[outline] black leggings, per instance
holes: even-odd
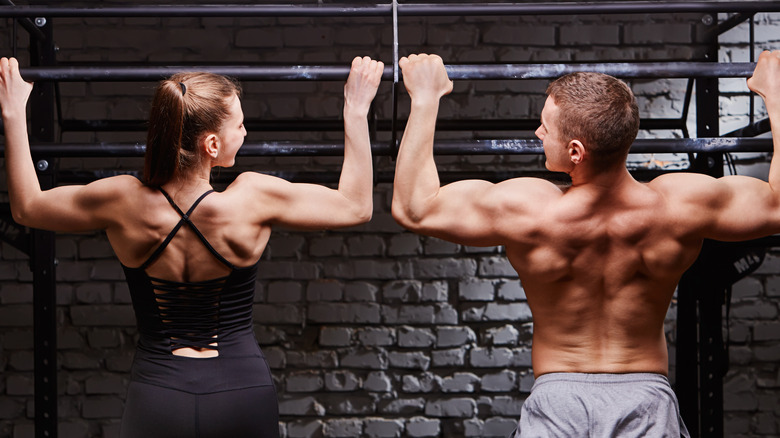
[[[138,382],[131,382],[128,388],[120,435],[121,438],[279,438],[277,397],[274,386],[260,386],[206,394],[193,394],[176,390]]]

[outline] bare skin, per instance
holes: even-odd
[[[536,135],[543,141],[547,169],[569,173],[573,184],[565,190],[543,179],[519,177],[496,184],[479,180],[467,180],[441,186],[432,153],[435,122],[440,98],[453,90],[440,57],[433,55],[412,55],[399,62],[412,103],[408,125],[403,136],[397,162],[392,209],[394,218],[409,230],[462,244],[478,246],[504,245],[508,259],[522,280],[534,321],[532,362],[535,376],[556,372],[605,373],[649,372],[668,375],[668,360],[663,321],[679,278],[698,256],[704,238],[731,241],[746,240],[780,232],[780,160],[772,160],[768,183],[754,178],[733,176],[716,179],[700,174],[665,174],[648,183],[636,182],[623,165],[597,173],[587,150],[579,140],[563,138],[558,125],[558,108],[552,97],[547,99]],[[762,53],[748,86],[764,98],[774,133],[780,132],[780,51]],[[775,157],[780,153],[780,138],[774,137]]]
[[[274,225],[303,229],[328,229],[366,223],[372,216],[372,165],[367,114],[381,79],[384,64],[367,58],[354,58],[344,92],[345,154],[338,190],[312,184],[295,184],[272,176],[251,172],[242,173],[225,190],[206,197],[190,218],[217,251],[236,267],[252,266],[258,261],[267,244]],[[146,186],[133,176],[119,176],[102,179],[86,185],[63,186],[41,191],[30,154],[25,115],[26,102],[33,85],[21,79],[17,60],[2,58],[0,62],[0,105],[6,133],[5,162],[12,213],[16,222],[30,227],[65,232],[104,230],[120,262],[129,267],[141,266],[179,221],[180,217],[158,190]],[[202,166],[186,174],[178,175],[163,187],[184,212],[198,197],[211,188],[210,173],[213,167],[231,167],[246,135],[240,101],[235,95],[230,102],[230,116],[219,131],[207,135],[199,146],[203,155]],[[224,276],[230,271],[208,251],[188,227],[182,227],[158,260],[146,270],[149,275],[174,281],[195,282]],[[174,354],[196,357],[211,357],[215,350],[175,349]]]

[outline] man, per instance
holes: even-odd
[[[639,118],[635,98],[625,83],[606,75],[591,73],[570,74],[550,84],[537,135],[542,141],[548,170],[569,173],[572,186],[563,189],[541,178],[516,178],[496,184],[479,180],[467,180],[441,186],[432,153],[439,99],[453,89],[441,59],[435,55],[413,55],[400,60],[404,83],[411,98],[411,111],[398,156],[392,208],[394,218],[409,230],[462,244],[478,246],[503,245],[523,284],[534,319],[533,352],[534,388],[523,406],[516,437],[640,436],[645,437],[689,436],[679,416],[678,403],[668,381],[668,359],[663,327],[664,318],[679,278],[696,259],[705,238],[730,241],[745,240],[780,232],[780,161],[773,159],[768,182],[735,175],[716,179],[702,174],[665,174],[646,184],[634,180],[624,163],[638,130]],[[780,51],[762,53],[748,86],[764,98],[774,132],[780,129]],[[774,137],[774,150],[780,150],[780,139]]]

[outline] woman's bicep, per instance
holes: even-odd
[[[283,197],[277,198],[280,203],[274,223],[300,229],[326,229],[353,226],[365,222],[369,219],[363,216],[359,209],[338,190],[315,184],[291,183]]]
[[[300,229],[324,229],[350,226],[359,223],[354,205],[337,190],[319,184],[292,183],[280,178],[259,174],[247,174],[237,181],[238,194],[242,197],[242,204],[247,205],[260,222]]]
[[[116,208],[122,197],[121,181],[105,179],[96,181],[86,185],[61,186],[40,192],[35,198],[30,200],[20,221],[23,225],[35,228],[65,232],[77,232],[104,229],[110,226],[112,214],[121,214],[121,208]]]

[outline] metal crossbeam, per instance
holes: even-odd
[[[771,152],[773,147],[771,138],[694,138],[692,139],[640,139],[635,141],[629,153],[724,153],[747,152]],[[437,141],[434,146],[434,154],[441,155],[531,155],[544,153],[541,141],[536,139],[497,139],[493,140],[451,140]],[[137,143],[110,143],[80,144],[72,143],[50,144],[39,143],[31,145],[31,151],[34,157],[142,157],[145,152],[145,145]],[[342,156],[344,147],[342,142],[316,142],[274,141],[272,142],[256,142],[244,144],[237,154],[240,156]],[[393,150],[388,142],[376,142],[371,146],[374,156],[392,156]]]
[[[301,5],[279,4],[275,5],[137,5],[90,7],[56,6],[0,6],[0,17],[192,17],[340,17],[391,16],[392,4],[366,5],[361,6],[311,4]],[[780,3],[767,1],[689,2],[661,1],[656,2],[639,1],[630,2],[524,3],[427,4],[415,3],[398,4],[397,15],[408,16],[545,15],[579,15],[657,13],[775,12],[780,10]]]
[[[68,82],[97,81],[158,81],[179,72],[188,71],[203,71],[224,75],[243,80],[270,81],[343,81],[347,79],[350,70],[349,66],[305,65],[269,66],[224,65],[218,66],[169,65],[165,66],[82,66],[26,67],[20,70],[26,81],[49,81]],[[734,63],[681,62],[651,62],[647,63],[590,63],[568,64],[507,64],[445,65],[450,79],[492,80],[505,79],[553,79],[569,73],[580,72],[598,72],[624,78],[678,78],[701,77],[721,78],[732,77],[750,77],[756,65],[752,62]],[[394,74],[392,66],[385,66],[382,80],[393,80]]]

